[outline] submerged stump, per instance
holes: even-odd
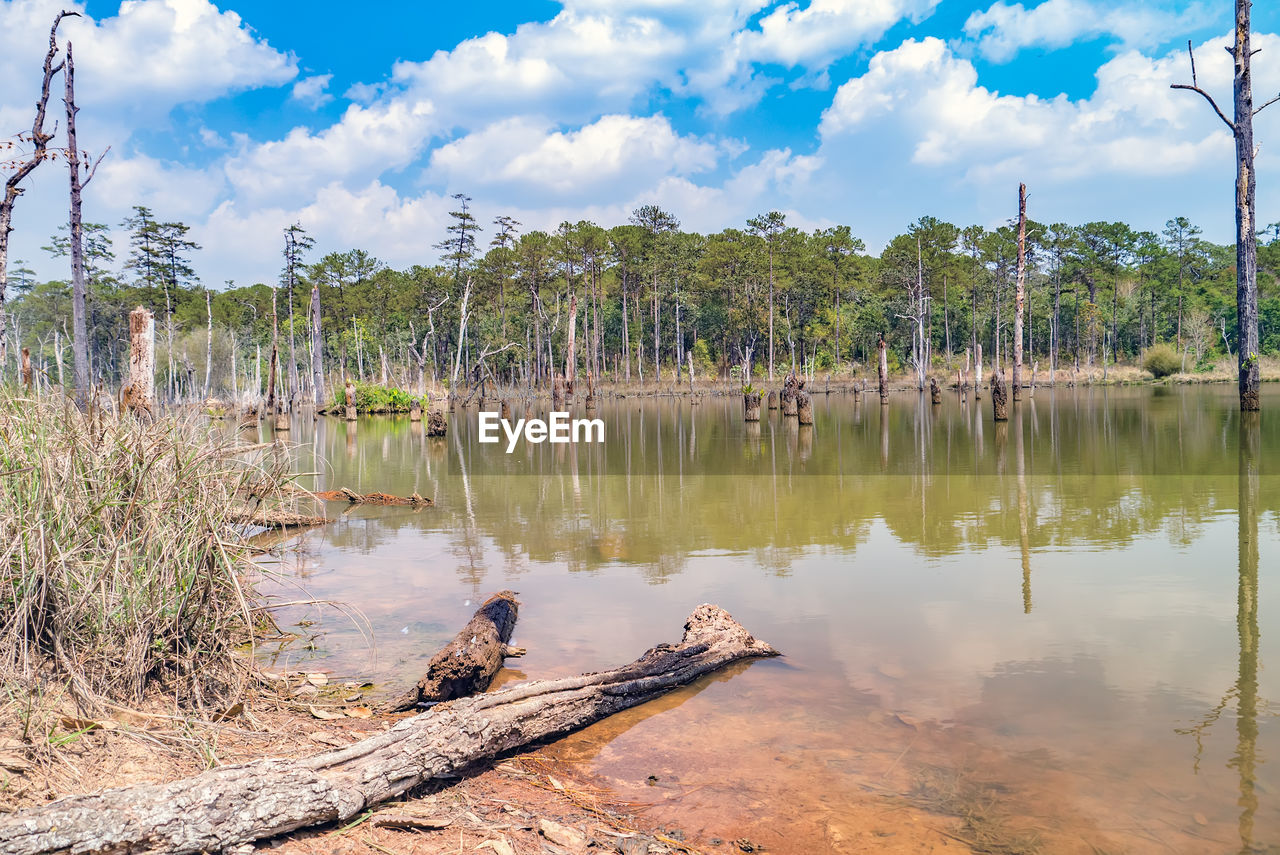
[[[1008,392],[1002,372],[994,372],[991,377],[991,394],[993,409],[993,416],[995,421],[1008,421]]]
[[[794,400],[797,409],[798,423],[801,425],[812,425],[814,420],[811,396],[806,392],[802,390],[797,390]]]
[[[930,377],[930,387],[931,403],[934,405],[940,405],[942,401],[942,392],[939,383],[935,377]]]
[[[743,395],[744,413],[744,420],[747,422],[760,422],[761,398],[761,393],[753,391],[744,391]]]
[[[428,416],[425,431],[426,437],[444,437],[447,432],[447,421],[444,414],[437,410],[432,410]]]

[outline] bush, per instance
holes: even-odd
[[[359,412],[374,413],[408,412],[415,398],[401,389],[386,387],[374,384],[356,383],[355,406]],[[345,387],[338,387],[336,406],[343,406],[347,405]]]
[[[1181,358],[1173,347],[1167,344],[1160,343],[1150,347],[1143,353],[1143,368],[1151,373],[1155,378],[1159,379],[1177,373],[1181,370]]]

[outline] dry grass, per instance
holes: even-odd
[[[234,656],[235,648],[251,639],[250,550],[234,517],[244,510],[246,488],[281,484],[286,460],[267,448],[247,453],[231,437],[211,429],[202,418],[165,417],[150,423],[98,410],[82,413],[63,395],[24,397],[0,390],[0,677],[8,694],[8,711],[30,719],[43,700],[69,694],[79,709],[90,714],[114,703],[135,704],[150,690],[163,690],[181,709],[223,709],[238,697],[248,676],[244,658]]]

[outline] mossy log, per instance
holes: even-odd
[[[385,705],[384,710],[388,712],[410,710],[423,703],[449,701],[486,690],[508,655],[522,655],[522,650],[510,648],[508,644],[516,623],[519,604],[513,591],[504,590],[488,599],[450,643],[431,659],[425,672],[414,687]]]
[[[369,807],[401,795],[431,779],[555,735],[566,733],[647,701],[740,659],[777,655],[777,650],[754,638],[723,609],[702,604],[689,617],[681,643],[655,646],[630,665],[600,673],[517,685],[492,693],[443,703],[384,732],[351,745],[298,760],[272,758],[223,767],[171,783],[140,785],[67,798],[0,818],[0,851],[14,855],[97,853],[181,853],[220,852],[315,825],[347,821]]]
[[[434,505],[433,500],[419,495],[415,493],[408,497],[401,497],[379,492],[360,494],[346,487],[335,490],[321,491],[313,494],[318,498],[325,501],[345,501],[354,505],[428,507]]]

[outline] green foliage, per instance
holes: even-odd
[[[409,412],[416,397],[400,389],[385,387],[380,385],[357,382],[355,386],[355,405],[358,411],[364,413],[380,413]],[[343,406],[347,405],[345,387],[338,387],[336,405]]]
[[[1150,347],[1144,352],[1142,363],[1144,369],[1148,371],[1157,379],[1163,378],[1179,372],[1181,368],[1181,359],[1175,349],[1168,344],[1159,343]]]

